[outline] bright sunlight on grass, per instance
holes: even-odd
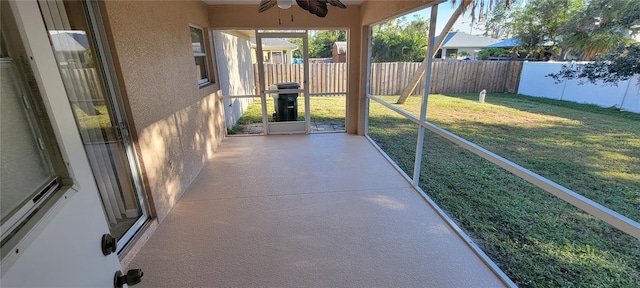
[[[475,102],[477,95],[458,95],[452,96],[436,95],[430,96],[427,120],[581,194],[639,222],[640,219],[640,115],[585,105],[521,96],[497,94],[492,96],[485,105]],[[419,116],[420,97],[413,97],[401,108]],[[389,101],[395,101],[395,97],[382,97]]]
[[[82,137],[86,141],[101,139],[116,139],[115,130],[111,122],[107,106],[103,104],[104,105],[86,105],[84,110],[77,105],[73,105],[73,109],[77,119]],[[86,113],[85,111],[86,110],[91,111],[91,115]]]
[[[328,97],[310,97],[310,103],[311,111],[310,116],[312,121],[344,121],[346,113],[346,104],[345,96],[332,96]],[[247,109],[240,119],[238,120],[238,124],[243,125],[243,124],[262,123],[261,100],[257,97],[252,104]],[[304,97],[298,97],[298,120],[304,120]],[[268,113],[273,113],[274,109],[274,102],[270,98],[267,102],[267,109]]]
[[[636,287],[640,281],[640,241],[591,216],[503,170],[490,162],[460,148],[429,131],[426,135],[420,187],[435,200],[520,287]],[[477,95],[431,95],[429,101],[428,120],[637,221],[640,217],[640,115],[586,105],[508,94],[492,94],[487,96],[487,104],[475,102]],[[370,110],[370,135],[406,173],[412,174],[417,126],[379,104],[372,102]],[[420,97],[413,97],[402,108],[418,116]],[[392,104],[397,96],[381,97]]]

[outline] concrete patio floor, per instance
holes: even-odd
[[[130,264],[128,268],[142,268],[145,275],[138,287],[500,287],[505,285],[375,148],[365,137],[336,133],[330,134],[244,137],[230,137],[224,140],[218,151]]]

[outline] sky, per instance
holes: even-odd
[[[453,13],[455,9],[448,1],[439,5],[436,26],[436,34],[440,35],[442,29]],[[483,32],[475,28],[472,31],[470,28],[470,18],[468,13],[461,16],[454,25],[452,31],[459,31],[472,34],[477,35],[481,34]],[[413,17],[413,15],[418,15],[425,19],[430,19],[431,8],[427,8],[407,15],[407,17],[410,21]]]
[[[453,13],[456,7],[452,7],[451,3],[447,1],[439,5],[436,26],[436,34],[440,35],[442,29]],[[469,23],[471,22],[468,12],[459,17],[452,30],[453,31],[459,31],[475,35],[481,35],[483,31],[479,30],[476,25],[472,30]],[[427,8],[407,15],[407,19],[411,20],[413,17],[413,15],[418,15],[425,19],[430,19],[430,8]],[[640,33],[634,37],[635,40],[640,42]]]

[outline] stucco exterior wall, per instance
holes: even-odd
[[[213,31],[216,58],[218,59],[219,84],[222,95],[228,96],[251,95],[255,94],[255,85],[251,53],[252,51],[249,37],[243,37],[226,33],[222,31]],[[225,113],[226,127],[231,128],[237,122],[253,99],[249,98],[241,98],[237,99],[223,99]]]
[[[125,104],[129,112],[133,137],[139,153],[144,181],[154,212],[161,222],[202,168],[205,161],[211,157],[224,136],[224,117],[217,84],[204,87],[198,87],[191,42],[189,26],[194,25],[203,28],[207,39],[208,17],[206,4],[200,1],[105,1],[103,5],[103,17],[109,36]],[[213,59],[209,59],[209,78],[214,78]]]
[[[364,0],[361,5],[361,22],[363,26],[368,26],[393,18],[397,17],[400,15],[440,3],[446,2],[446,0],[406,0],[386,1]]]

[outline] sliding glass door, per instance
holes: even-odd
[[[105,214],[110,223],[111,233],[120,243],[121,250],[148,218],[136,157],[129,135],[129,130],[123,111],[121,100],[117,92],[115,79],[109,66],[108,51],[95,20],[100,19],[94,2],[40,0],[39,4],[61,75],[81,136],[100,194]]]

